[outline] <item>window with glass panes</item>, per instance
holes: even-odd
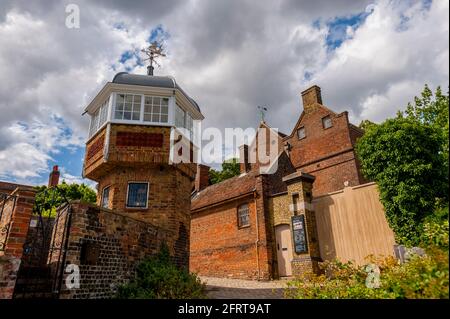
[[[306,137],[306,134],[305,127],[302,127],[298,129],[297,132],[298,139],[302,139]]]
[[[123,120],[132,120],[139,121],[140,119],[141,99],[141,95],[123,94],[116,94],[116,103],[115,110],[114,119]]]
[[[93,136],[103,125],[103,124],[107,122],[108,109],[109,105],[109,99],[107,99],[98,109],[94,114],[91,121],[89,132],[89,137]]]
[[[109,208],[109,200],[110,186],[108,186],[104,188],[102,194],[102,200],[101,204],[103,208]]]
[[[91,118],[91,120],[89,132],[89,136],[93,136],[97,130],[98,129],[99,117],[99,110],[97,110]]]
[[[175,126],[179,128],[184,128],[185,126],[185,111],[178,106],[179,105],[176,105],[175,122]]]
[[[332,127],[332,120],[330,116],[329,115],[323,118],[322,119],[323,128],[326,129]]]
[[[130,208],[146,208],[147,206],[148,194],[148,183],[144,182],[130,182],[128,185],[127,200],[127,202],[126,206]]]
[[[99,129],[107,120],[108,111],[109,103],[109,99],[107,99],[105,103],[101,106],[100,110],[99,125]]]
[[[248,226],[250,225],[249,212],[249,208],[248,204],[243,204],[238,207],[238,227],[243,227]]]
[[[144,114],[143,120],[147,122],[168,123],[168,114],[169,98],[154,97],[150,96],[144,96]]]

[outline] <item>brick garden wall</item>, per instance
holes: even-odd
[[[80,273],[80,289],[67,289],[64,282],[68,274],[64,275],[60,298],[66,299],[93,298],[110,298],[114,296],[118,285],[125,283],[134,276],[134,272],[136,264],[147,256],[154,255],[158,250],[162,242],[166,241],[167,233],[152,225],[132,218],[120,213],[114,212],[91,205],[78,203],[72,203],[71,225],[68,237],[68,248],[65,263],[79,265]]]

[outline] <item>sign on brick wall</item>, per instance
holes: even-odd
[[[301,253],[305,253],[308,251],[305,227],[305,220],[304,215],[301,215],[297,216],[293,216],[292,219],[292,228],[293,232],[294,244],[295,251],[297,254]]]

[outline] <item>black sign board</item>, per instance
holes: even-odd
[[[305,224],[305,220],[304,215],[301,215],[297,216],[293,216],[292,219],[292,226],[294,243],[295,251],[297,254],[301,253],[305,253],[308,251],[306,233]]]

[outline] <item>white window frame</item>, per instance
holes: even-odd
[[[141,181],[128,181],[127,184],[127,192],[125,202],[125,207],[128,209],[134,209],[139,210],[139,209],[143,210],[144,209],[148,209],[149,192],[150,188],[150,184],[149,182]],[[145,207],[138,207],[128,206],[128,204],[129,188],[130,184],[147,184],[147,191],[146,196]]]
[[[297,136],[298,140],[301,140],[306,138],[306,130],[304,126],[302,126],[298,128],[297,131]],[[299,134],[302,129],[304,133],[305,134],[301,137],[300,138],[300,134]]]
[[[333,127],[333,123],[332,119],[330,115],[325,115],[327,116],[322,117],[322,125],[323,129],[328,129],[332,127]],[[330,124],[327,128],[325,125],[325,122],[328,118],[329,120]]]
[[[250,227],[251,226],[250,217],[250,207],[249,203],[241,203],[237,208],[237,224],[239,229],[242,228]],[[248,223],[244,225],[241,224],[240,212],[240,208],[244,206],[248,207],[247,208]]]
[[[142,107],[142,116],[141,121],[146,124],[161,125],[159,124],[165,125],[170,123],[170,98],[168,97],[152,95],[143,95],[144,101]],[[145,113],[145,107],[146,103],[145,102],[145,98],[152,98],[152,100],[151,109],[153,106],[153,99],[156,98],[160,98],[161,100],[159,107],[160,107],[159,117],[161,120],[162,113],[161,111],[163,106],[162,101],[163,99],[167,99],[167,121],[165,122],[158,121],[158,122],[153,121],[153,114],[152,109],[150,113]],[[145,120],[144,117],[145,114],[150,114],[152,120],[150,121]]]
[[[195,120],[191,113],[177,103],[175,95],[169,96],[165,95],[138,93],[131,92],[129,93],[121,91],[115,91],[117,92],[112,92],[96,110],[93,115],[90,115],[89,136],[89,140],[100,131],[105,126],[109,123],[129,124],[138,125],[147,125],[171,127],[176,127],[181,128],[180,126],[177,126],[177,117],[176,115],[178,107],[184,114],[183,119],[183,124],[182,128],[189,130],[190,132],[190,139],[192,142],[193,134],[193,123]],[[117,96],[118,94],[133,95],[137,95],[141,96],[140,115],[138,120],[133,120],[115,119]],[[167,122],[162,122],[144,121],[145,96],[150,97],[158,97],[162,99],[168,99],[168,106]],[[103,119],[106,113],[106,122],[99,124],[101,114],[103,115]],[[102,108],[106,108],[103,114]],[[187,119],[189,115],[192,120]],[[96,119],[95,114],[99,114]],[[188,128],[191,124],[192,121],[192,127]],[[97,124],[93,122],[97,120]]]
[[[142,102],[143,95],[139,94],[129,93],[117,93],[116,96],[114,108],[113,119],[116,121],[124,121],[137,122],[142,120],[143,103]],[[119,111],[118,109],[117,111],[117,95],[124,95],[123,109]],[[127,102],[126,100],[128,96],[132,97],[131,107],[131,111],[125,111],[125,106]],[[139,115],[138,119],[133,119],[134,112],[135,114],[136,112],[135,107],[138,109]],[[121,112],[122,114],[122,118],[116,118],[116,112]],[[125,119],[125,114],[126,112],[130,112],[130,118],[131,119]],[[135,97],[139,97],[140,103],[139,101],[139,106],[135,101]]]

